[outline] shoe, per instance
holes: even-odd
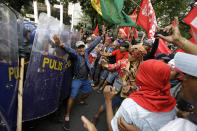
[[[97,92],[98,94],[102,94],[103,92],[103,88],[101,87]]]
[[[95,87],[95,84],[93,83],[90,84],[92,85],[90,86]]]
[[[64,123],[63,127],[65,131],[69,131],[70,127],[70,121],[64,121]]]

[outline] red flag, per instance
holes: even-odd
[[[130,32],[128,31],[130,31],[130,27],[120,27],[119,30],[120,36],[121,38],[128,37],[130,36]],[[137,16],[137,12],[136,14],[137,10],[137,6],[135,10],[132,14],[133,15],[129,15],[130,18],[135,22],[136,22]],[[137,34],[136,36],[137,32],[137,29],[136,29],[132,27],[132,32],[134,29],[136,33],[135,36],[136,39],[138,36]]]
[[[175,18],[172,23],[172,26],[175,26]]]
[[[153,39],[154,41],[154,36],[157,24],[155,13],[150,0],[143,0],[141,4],[141,8],[137,19],[137,24],[138,24],[144,28],[147,32],[148,36],[149,39]]]
[[[97,26],[95,30],[94,29],[94,33],[97,37],[98,35],[98,23]]]
[[[197,12],[196,14],[197,10],[197,6],[195,6],[189,13],[184,20],[185,23],[191,26],[196,33],[197,33]]]
[[[192,43],[197,44],[197,33],[193,30],[195,29],[191,28],[190,32],[192,36],[192,38],[190,40]]]
[[[133,15],[129,15],[130,19],[131,18],[135,23],[137,19],[137,12],[136,14],[137,10],[137,6],[136,8],[132,14]]]
[[[122,38],[130,36],[129,35],[129,33],[130,27],[120,27],[119,29],[120,37]]]
[[[168,55],[172,53],[172,51],[165,45],[165,41],[163,39],[159,39],[159,44],[156,54],[160,53],[164,53]]]
[[[134,37],[135,39],[139,37],[138,36],[137,29],[132,27],[131,31],[134,32]]]

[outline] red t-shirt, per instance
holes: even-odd
[[[122,58],[128,59],[129,52],[125,51],[127,52],[121,53],[120,49],[119,49],[117,50],[116,50],[112,52],[112,56],[114,56],[115,54],[116,58],[116,62],[117,62],[122,59],[124,59]]]

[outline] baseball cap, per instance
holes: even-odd
[[[192,76],[197,77],[197,56],[195,55],[185,53],[179,52],[177,53],[176,54],[174,59],[175,61],[175,66],[181,71],[187,74]]]
[[[153,40],[151,39],[144,39],[143,42],[144,43],[149,46],[152,47],[153,43]]]
[[[80,47],[81,46],[85,46],[85,43],[82,41],[77,41],[76,44],[76,48]]]
[[[158,53],[155,57],[155,59],[160,59],[167,56],[167,54],[163,53]]]
[[[169,66],[171,67],[176,71],[181,74],[183,74],[183,72],[178,69],[175,65],[175,60],[173,59],[171,59],[168,63]]]

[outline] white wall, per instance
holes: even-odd
[[[68,15],[72,15],[73,13],[73,25],[77,25],[81,19],[83,15],[81,8],[80,3],[74,3],[76,4],[69,3],[68,8]],[[72,23],[72,20],[71,21]]]

